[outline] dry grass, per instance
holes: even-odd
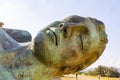
[[[97,76],[78,76],[78,80],[99,80]],[[75,76],[64,76],[66,77],[61,77],[62,80],[76,80]],[[120,80],[117,78],[111,78],[105,77],[101,77],[100,80]]]

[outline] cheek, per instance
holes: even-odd
[[[65,41],[64,39],[63,44],[62,43],[60,47],[60,51],[61,53],[63,58],[66,59],[74,59],[80,56],[82,54],[78,54],[82,52],[82,50],[80,42],[78,38],[73,38]]]
[[[68,52],[68,56],[67,57],[71,59],[74,59],[78,57],[76,56],[78,56],[76,51],[74,50],[69,50]]]
[[[68,48],[64,48],[62,52],[62,56],[64,60],[68,60],[71,59],[69,60],[74,59],[78,56],[77,55],[76,51],[69,47]]]

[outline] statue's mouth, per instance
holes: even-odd
[[[58,45],[57,38],[57,36],[55,32],[51,29],[50,29],[46,31],[49,36],[51,40],[51,42],[52,40],[54,44],[55,42],[56,47]]]

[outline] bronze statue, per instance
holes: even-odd
[[[105,32],[105,27],[104,25],[101,21],[97,20],[98,19],[82,17],[75,15],[68,17],[61,21],[56,21],[49,25],[38,33],[36,37],[35,37],[33,41],[31,41],[31,37],[29,33],[27,31],[17,30],[8,29],[0,28],[0,80],[51,80],[55,78],[56,77],[66,74],[74,73],[79,71],[87,67],[97,60],[104,50],[108,41],[107,36]],[[23,45],[19,43],[27,42],[29,41],[28,45]]]

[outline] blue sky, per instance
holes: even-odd
[[[77,15],[87,17],[93,17],[98,19],[104,22],[106,26],[106,31],[108,35],[109,42],[107,45],[106,49],[101,57],[92,65],[89,67],[95,67],[99,65],[112,66],[119,67],[120,69],[120,35],[120,29],[119,25],[120,21],[120,0],[0,0],[0,21],[4,22],[5,25],[2,27],[10,28],[14,28],[27,30],[28,31],[34,36],[36,35],[38,31],[46,26],[50,23],[54,21],[61,20],[66,17],[72,15]]]

